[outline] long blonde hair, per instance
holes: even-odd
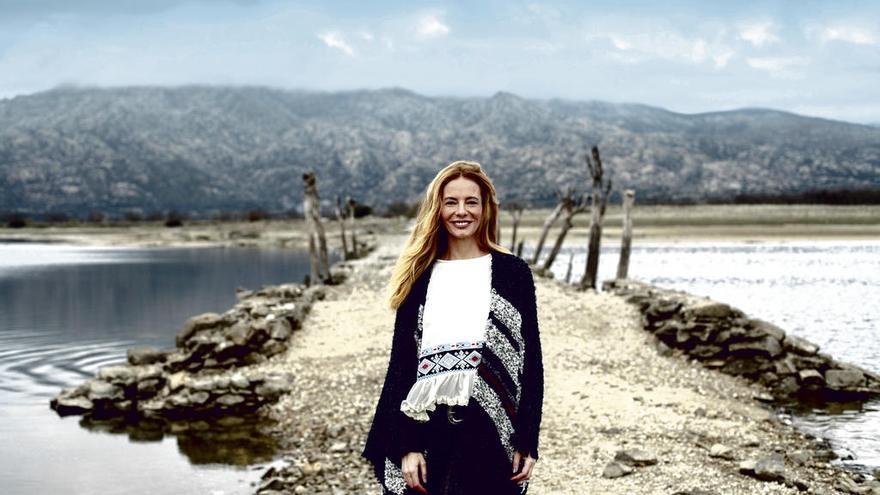
[[[482,212],[480,223],[475,234],[480,250],[494,250],[510,254],[509,250],[497,243],[499,204],[494,186],[477,162],[459,160],[451,163],[438,172],[427,188],[424,199],[420,205],[415,224],[408,241],[394,268],[388,287],[389,296],[388,301],[391,309],[397,309],[406,298],[418,278],[438,256],[442,255],[448,246],[448,233],[440,221],[441,197],[443,189],[448,182],[459,177],[464,177],[478,183],[481,192]]]

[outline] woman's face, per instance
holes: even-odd
[[[463,239],[473,235],[477,232],[482,214],[482,199],[479,185],[473,180],[461,176],[448,182],[443,188],[442,194],[441,219],[450,237]]]

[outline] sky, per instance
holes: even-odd
[[[34,93],[62,85],[100,86],[209,84],[222,85],[256,85],[329,91],[401,87],[429,96],[488,96],[504,90],[527,98],[637,102],[688,114],[758,106],[859,123],[880,123],[880,1],[810,1],[553,1],[404,1],[136,0],[0,0],[0,99]]]

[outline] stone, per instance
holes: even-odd
[[[761,355],[766,357],[773,358],[782,354],[783,350],[779,340],[772,336],[768,336],[756,341],[749,341],[730,344],[727,350],[734,355],[744,357],[749,357]]]
[[[269,334],[270,338],[281,341],[284,341],[288,339],[292,333],[291,326],[289,322],[285,319],[280,319],[276,320],[273,320],[269,327]]]
[[[814,369],[801,369],[798,374],[798,379],[801,384],[806,387],[815,388],[824,386],[824,378],[821,373]]]
[[[229,378],[230,384],[234,387],[242,389],[248,388],[250,384],[249,380],[244,374],[240,373],[233,373]]]
[[[689,316],[705,319],[721,319],[730,318],[738,316],[738,311],[733,309],[727,304],[707,299],[702,299],[685,309],[684,313]]]
[[[719,458],[729,460],[734,460],[735,458],[733,453],[733,449],[722,444],[713,444],[710,449],[709,456],[715,458]]]
[[[794,451],[787,454],[789,460],[793,463],[797,465],[807,465],[810,461],[812,456],[807,451],[798,450],[800,451]]]
[[[177,347],[181,348],[185,347],[185,343],[194,335],[203,330],[220,326],[226,326],[227,320],[222,316],[216,313],[205,313],[192,317],[186,321],[184,325],[178,333],[176,337],[176,343]]]
[[[118,387],[105,381],[98,379],[93,379],[89,381],[89,388],[88,397],[93,401],[97,399],[114,400],[123,399],[123,391]]]
[[[61,416],[84,414],[93,410],[94,406],[92,401],[85,397],[59,397],[51,399],[49,406]]]
[[[825,372],[824,378],[827,386],[832,389],[837,390],[853,389],[862,386],[865,382],[865,378],[864,374],[857,370],[853,369],[830,369]]]
[[[638,449],[629,449],[618,451],[616,454],[614,460],[632,466],[644,466],[656,464],[658,463],[656,456],[649,452]]]
[[[741,474],[746,474],[750,475],[754,474],[755,467],[758,461],[750,459],[751,460],[745,460],[739,463],[738,469]]]
[[[819,346],[803,338],[787,334],[783,342],[785,349],[795,353],[807,356],[811,356],[817,354],[819,350]]]
[[[602,473],[602,477],[611,479],[621,477],[630,474],[634,471],[634,468],[626,464],[616,461],[612,461],[606,465]]]
[[[135,382],[137,377],[135,369],[129,365],[112,365],[99,368],[97,375],[98,378],[107,382],[118,383],[127,385]]]
[[[759,459],[756,463],[754,469],[754,476],[758,479],[765,481],[783,481],[785,478],[785,470],[784,459],[781,454],[775,453],[769,456]]]
[[[334,442],[330,447],[330,452],[339,453],[345,452],[348,451],[348,446],[345,442],[339,441],[338,442]]]
[[[127,359],[130,365],[143,365],[164,362],[166,358],[166,352],[151,346],[140,346],[127,349]]]
[[[233,406],[244,402],[244,398],[240,395],[236,394],[224,394],[217,398],[215,401],[225,406]]]
[[[785,339],[786,335],[784,330],[773,324],[761,319],[753,318],[748,321],[748,326],[759,332],[772,337],[778,341],[776,342],[781,342]]]

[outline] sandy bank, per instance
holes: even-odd
[[[650,335],[641,329],[638,310],[612,294],[576,291],[551,280],[537,279],[538,307],[545,366],[545,398],[541,437],[542,457],[535,468],[530,494],[638,493],[793,494],[802,491],[782,483],[759,481],[739,473],[739,462],[780,453],[789,455],[785,459],[786,475],[809,493],[838,493],[833,484],[845,474],[816,456],[824,448],[781,422],[752,396],[763,391],[743,380],[705,369],[676,355],[665,357],[654,351]],[[394,314],[384,303],[384,287],[405,237],[399,233],[378,236],[379,248],[364,259],[353,261],[351,279],[341,286],[328,287],[326,299],[315,303],[302,331],[295,333],[289,350],[265,365],[294,373],[294,391],[269,408],[268,414],[277,420],[276,433],[288,450],[288,467],[267,474],[265,488],[302,493],[379,493],[369,466],[359,455],[371,420],[387,366]],[[603,478],[602,472],[620,449],[640,448],[657,456],[658,464],[636,468],[632,474],[614,479]],[[715,443],[731,448],[727,459],[709,456]]]

